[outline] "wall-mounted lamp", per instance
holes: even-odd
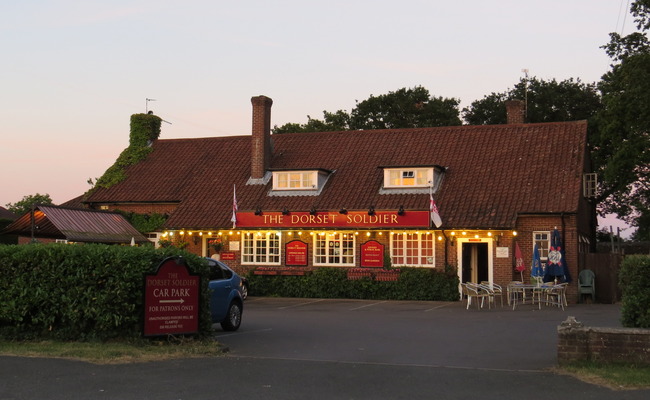
[[[197,235],[193,235],[193,241],[194,245],[197,245],[199,243],[200,239],[201,238]]]
[[[344,214],[344,215],[348,213],[347,209],[345,208],[341,208],[339,212],[340,214]]]
[[[262,215],[262,211],[261,208],[258,207],[258,209],[257,207],[254,213],[257,216]]]
[[[503,235],[503,233],[496,233],[488,232],[488,237],[492,238],[494,242],[497,247],[500,245],[500,240]]]
[[[289,215],[290,213],[290,212],[286,207],[282,210],[282,214],[285,215]]]
[[[368,215],[375,215],[375,210],[374,206],[370,206],[369,210],[368,211]]]
[[[312,207],[309,212],[311,216],[312,215],[316,215],[317,214],[317,210],[313,207]]]
[[[405,214],[405,211],[403,205],[400,205],[399,209],[398,210],[397,214],[401,216]]]

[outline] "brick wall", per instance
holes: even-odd
[[[585,327],[573,317],[570,317],[558,327],[558,341],[557,356],[559,365],[577,361],[622,362],[650,365],[650,329],[614,328]]]
[[[561,231],[566,261],[572,281],[567,288],[567,301],[570,303],[577,303],[577,283],[579,267],[579,253],[580,249],[577,223],[577,219],[575,215],[566,215],[562,217],[556,216],[542,216],[531,215],[518,217],[517,226],[518,236],[514,240],[518,242],[524,258],[524,263],[527,267],[531,266],[533,247],[533,241],[532,236],[534,231],[551,231],[556,227]],[[515,280],[519,280],[519,273],[513,272]],[[529,279],[530,275],[529,270],[527,278],[525,270],[524,277]]]
[[[269,98],[264,96],[251,97],[253,108],[252,122],[251,163],[251,178],[255,179],[259,179],[263,178],[270,163],[271,151],[270,126],[271,122],[271,109],[273,101]]]

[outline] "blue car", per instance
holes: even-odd
[[[206,258],[210,269],[209,281],[211,318],[213,323],[219,323],[224,330],[229,331],[234,331],[238,329],[241,323],[243,311],[243,299],[242,294],[243,286],[243,282],[239,275],[222,262],[211,258]]]

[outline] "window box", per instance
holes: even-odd
[[[394,269],[392,270],[379,270],[375,272],[375,280],[380,281],[396,281],[399,279],[400,271],[399,269]]]
[[[276,268],[262,267],[256,268],[253,272],[254,275],[278,275],[278,269]]]
[[[312,271],[310,269],[302,268],[297,268],[288,267],[284,268],[280,268],[279,271],[280,275],[291,276],[303,276],[307,274],[307,273]]]
[[[371,270],[367,268],[351,268],[353,269],[348,269],[347,274],[347,279],[350,280],[356,280],[364,278],[368,278],[372,280],[373,276],[372,270]]]

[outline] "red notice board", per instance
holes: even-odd
[[[286,261],[286,266],[307,266],[308,248],[307,244],[299,240],[294,240],[287,243],[285,247]]]
[[[375,267],[382,268],[384,265],[384,245],[376,241],[369,241],[361,245],[361,267]]]
[[[143,336],[156,336],[176,334],[193,334],[198,333],[200,277],[189,273],[187,266],[181,257],[171,257],[162,261],[155,274],[145,274],[144,324],[143,331]]]

